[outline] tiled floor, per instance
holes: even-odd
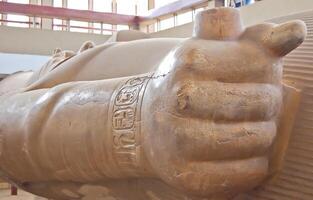
[[[18,191],[18,195],[16,196],[11,196],[10,194],[10,190],[0,190],[0,200],[46,200],[45,198],[37,197],[31,194],[20,190]]]

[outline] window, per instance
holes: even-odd
[[[29,17],[21,15],[17,15],[9,14],[7,16],[7,20],[12,22],[8,22],[7,24],[8,26],[23,27],[29,27]],[[14,3],[29,4],[29,0],[9,0],[6,2]],[[20,22],[22,23],[17,23]]]
[[[120,14],[133,15],[137,14],[135,12],[135,2],[136,4],[135,0],[116,0],[117,4],[117,13]]]
[[[173,17],[163,20],[160,21],[160,29],[158,30],[163,30],[168,29],[174,27],[174,17]]]
[[[62,28],[62,20],[58,19],[53,19],[53,30],[60,30],[61,32]]]
[[[159,21],[156,23],[154,23],[154,32],[159,31],[160,31],[160,22]]]
[[[93,0],[93,7],[94,11],[103,12],[112,12],[112,1],[110,0]]]
[[[53,30],[59,30],[59,31],[63,30],[62,27],[62,20],[58,19],[53,19]],[[63,0],[53,0],[53,6],[56,7],[63,7]]]
[[[67,4],[68,6],[68,8],[72,9],[87,10],[88,10],[88,0],[68,0]]]
[[[70,23],[70,31],[77,32],[83,32],[88,33],[88,22],[84,22],[71,20]]]
[[[53,6],[56,7],[63,7],[62,0],[53,0]]]
[[[102,34],[107,35],[112,35],[112,28],[113,28],[111,24],[103,24],[102,28],[103,28]],[[101,23],[94,23],[94,29],[95,27],[94,32],[94,33],[101,34]]]
[[[29,4],[38,5],[42,5],[42,0],[37,0],[33,1],[29,0]]]
[[[178,0],[155,0],[155,8],[158,8],[171,3],[176,1]]]
[[[7,16],[8,23],[7,24],[8,26],[21,27],[29,27],[29,17],[21,15],[17,15],[9,14]]]
[[[117,25],[117,31],[124,30],[129,30],[129,26],[127,25]]]
[[[72,20],[70,22],[70,31],[77,32],[88,32],[88,22],[85,22]],[[68,0],[67,5],[68,8],[73,9],[84,10],[88,10],[88,0]],[[84,28],[85,27],[87,28]]]
[[[15,3],[28,4],[29,4],[29,0],[9,0],[6,2]]]
[[[192,16],[192,11],[191,11],[177,15],[177,25],[180,25],[192,22],[193,18],[192,20],[193,14]]]

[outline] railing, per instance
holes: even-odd
[[[177,25],[177,20],[178,16],[188,12],[190,13],[190,19],[185,22],[189,22],[193,21],[196,10],[200,8],[204,8],[207,7],[210,0],[180,0],[155,9],[151,10],[149,15],[140,18],[140,26],[144,29],[141,29],[149,33],[152,27],[152,32],[161,30],[161,26],[160,25],[163,20],[165,21],[169,19],[173,20],[172,21],[172,27],[178,26]]]
[[[112,13],[98,12],[86,10],[80,10],[65,8],[61,8],[49,6],[43,6],[28,4],[23,4],[4,2],[0,2],[0,12],[3,14],[20,14],[25,15],[31,17],[54,18],[68,20],[73,20],[89,22],[96,22],[112,24],[121,24],[130,25],[134,24],[138,21],[137,16],[127,15]]]
[[[72,28],[77,28],[89,30],[100,30],[101,32],[106,31],[115,31],[112,29],[107,29],[103,28],[103,24],[115,24],[122,25],[137,26],[138,22],[138,16],[127,15],[112,13],[108,13],[85,10],[78,10],[65,8],[61,8],[49,6],[43,6],[27,4],[23,4],[4,2],[0,2],[0,14],[15,14],[27,16],[34,19],[42,18],[51,20],[51,27],[55,26],[62,27],[66,30],[70,30]],[[71,26],[70,23],[71,20],[93,23],[100,23],[100,28],[91,27],[75,26]],[[24,21],[11,20],[1,19],[1,23],[6,23],[10,22],[17,23],[33,25],[39,22],[30,22],[28,23]],[[53,19],[60,19],[66,22],[61,24],[53,24]]]
[[[110,32],[114,32],[118,30],[112,29],[99,28],[93,27],[77,26],[72,25],[70,26],[59,24],[55,24],[52,26],[59,27],[65,29],[71,28],[82,29],[90,30],[95,31],[99,31],[103,32],[107,31]],[[33,24],[32,22],[31,24]],[[39,24],[38,22],[37,24]]]
[[[159,20],[168,18],[182,12],[196,9],[197,8],[207,6],[208,0],[180,0],[159,8],[151,10],[149,15],[145,16],[137,16],[112,13],[97,12],[88,10],[78,10],[66,8],[61,8],[49,6],[43,6],[28,4],[19,4],[0,1],[0,14],[8,15],[9,14],[14,14],[27,16],[30,18],[29,22],[23,21],[2,19],[0,20],[1,24],[12,23],[28,24],[29,26],[42,28],[41,19],[50,19],[51,27],[60,27],[64,30],[69,30],[72,28],[84,29],[90,31],[100,31],[101,33],[105,31],[114,31],[117,29],[107,29],[102,27],[106,24],[117,25],[127,25],[133,29],[139,29],[140,25],[145,26],[160,22]],[[89,27],[79,26],[72,26],[70,23],[72,20],[91,23],[100,23],[100,27],[88,26]],[[62,24],[53,24],[53,19],[58,19],[62,20]]]
[[[35,25],[33,24],[37,25],[41,25],[40,24],[39,22],[32,23],[34,22],[26,21],[12,20],[8,20],[0,19],[0,22],[5,23],[17,23],[22,24]]]
[[[70,31],[72,28],[83,29],[89,32],[100,32],[101,34],[106,31],[112,32],[116,30],[116,25],[126,25],[133,29],[140,29],[147,32],[160,30],[160,23],[164,20],[172,18],[173,22],[173,26],[177,26],[177,17],[182,14],[189,12],[191,13],[191,22],[193,19],[197,9],[207,7],[209,2],[214,2],[219,5],[229,6],[235,0],[178,0],[174,2],[159,8],[150,10],[150,14],[146,16],[122,15],[124,14],[99,12],[87,10],[80,10],[47,6],[43,6],[28,4],[23,4],[11,3],[3,1],[0,1],[0,15],[15,14],[27,16],[30,18],[29,22],[14,20],[8,20],[5,18],[0,19],[1,24],[13,23],[26,24],[30,27],[38,28],[42,28],[42,19],[50,19],[50,28],[54,29],[55,27]],[[72,20],[84,22],[89,22],[88,26],[74,26],[70,24]],[[240,4],[241,5],[249,4],[245,2],[254,2],[254,0],[242,0]],[[59,24],[54,24],[54,19],[59,19],[63,21]],[[111,29],[103,27],[108,24],[113,26]],[[93,26],[92,23],[99,23],[98,27]]]

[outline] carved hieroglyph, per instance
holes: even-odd
[[[140,125],[141,117],[141,107],[144,93],[148,82],[150,78],[149,76],[138,77],[132,78],[123,83],[113,96],[113,98],[111,101],[111,107],[109,113],[113,115],[108,119],[112,120],[111,125],[112,125],[111,129],[113,140],[113,153],[116,159],[117,164],[122,168],[120,169],[130,172],[136,173],[136,172],[140,166],[140,143],[141,123]]]
[[[42,196],[57,199],[105,199],[128,200],[148,199],[177,200],[185,199],[200,200],[231,199],[261,185],[271,176],[270,161],[275,140],[279,139],[278,125],[283,104],[282,75],[282,58],[302,43],[306,34],[305,24],[301,21],[293,21],[278,25],[266,23],[244,28],[241,23],[239,11],[229,8],[221,8],[200,12],[196,18],[193,38],[185,40],[175,40],[172,51],[167,54],[160,63],[155,61],[148,74],[139,74],[129,77],[116,77],[100,80],[106,74],[101,70],[83,73],[102,62],[99,55],[112,55],[123,61],[124,58],[113,52],[117,49],[132,49],[138,44],[152,44],[151,40],[94,47],[70,58],[25,89],[0,96],[0,130],[2,141],[2,150],[0,156],[0,168],[1,176],[26,190]],[[156,58],[152,54],[150,58],[136,57],[135,62],[145,66]],[[115,66],[119,61],[115,60],[111,65]],[[128,63],[124,63],[126,69]]]

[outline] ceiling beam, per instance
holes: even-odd
[[[98,22],[108,24],[117,24],[132,25],[136,25],[138,22],[137,16],[127,15],[112,13],[97,12],[93,11],[85,10],[80,10],[54,7],[50,6],[45,6],[25,4],[11,3],[0,1],[0,13],[7,14],[17,14],[26,15],[32,17],[54,18],[66,20],[73,20],[91,22]]]

